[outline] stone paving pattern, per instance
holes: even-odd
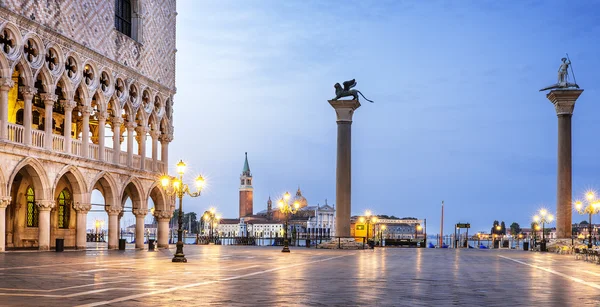
[[[356,251],[293,248],[290,254],[281,253],[278,247],[265,247],[212,246],[184,246],[189,263],[171,263],[173,249],[153,252],[137,250],[113,251],[101,250],[53,252],[9,252],[0,254],[0,306],[277,306],[291,305],[314,306],[586,306],[597,306],[600,301],[600,266],[574,259],[572,255],[545,254],[517,251],[394,248]]]

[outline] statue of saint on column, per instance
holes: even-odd
[[[556,89],[579,88],[579,87],[576,83],[574,74],[570,59],[567,53],[567,57],[561,59],[562,62],[558,70],[558,78],[557,83],[544,88],[539,90],[542,91]],[[570,66],[573,77],[573,83],[569,83],[568,80],[569,75],[568,70]]]

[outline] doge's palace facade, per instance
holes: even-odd
[[[159,222],[158,247],[168,246],[168,223],[173,211],[173,199],[166,196],[157,184],[158,175],[167,171],[169,143],[173,140],[172,108],[175,91],[175,36],[176,4],[174,0],[0,0],[0,250],[24,248],[47,250],[54,246],[54,238],[64,238],[66,247],[86,248],[86,216],[91,208],[92,190],[99,190],[105,199],[104,210],[108,213],[109,249],[117,248],[119,220],[123,213],[125,201],[129,198],[133,204],[131,209],[136,218],[136,248],[142,248],[144,241],[144,219],[150,209]],[[148,209],[149,198],[155,205]]]

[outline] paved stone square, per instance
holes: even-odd
[[[290,254],[281,253],[278,247],[265,247],[212,246],[184,246],[189,263],[171,263],[173,249],[152,252],[131,250],[121,251],[104,250],[52,252],[9,252],[0,254],[0,306],[196,306],[211,305],[234,306],[279,306],[292,305],[315,306],[512,306],[597,306],[600,302],[600,266],[575,259],[570,255],[543,254],[519,251],[390,248],[358,251],[293,248]]]

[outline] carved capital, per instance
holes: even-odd
[[[110,206],[105,206],[105,209],[109,216],[110,215],[119,215],[121,213],[122,209],[123,208]]]
[[[119,127],[123,124],[124,120],[122,117],[117,116],[113,116],[111,119],[113,126],[113,127],[115,126],[119,126]]]
[[[37,89],[34,87],[25,86],[21,86],[19,89],[19,90],[22,95],[24,100],[31,100],[36,93],[37,93]]]
[[[154,215],[160,222],[160,220],[164,221],[165,220],[169,221],[172,217],[173,215],[173,211],[166,211],[160,210],[156,210],[154,211]]]
[[[150,137],[151,135],[152,139],[158,139],[161,134],[162,133],[158,130],[151,130],[150,133]]]
[[[14,83],[11,78],[0,78],[0,90],[5,91],[7,91],[11,89],[14,85]]]
[[[164,144],[164,143],[168,143],[172,142],[173,138],[173,134],[162,134],[159,138],[160,142]]]
[[[131,211],[137,217],[145,217],[147,215],[148,211],[148,209],[135,209]]]
[[[71,100],[60,100],[60,105],[68,112],[72,112],[72,111],[77,105],[75,101]]]
[[[51,209],[55,207],[55,201],[53,200],[40,200],[36,202],[36,203],[38,207],[38,210],[43,211],[48,211],[53,210]]]
[[[56,94],[48,93],[47,93],[40,94],[41,97],[44,102],[45,105],[48,105],[53,106],[56,101],[57,101],[58,97]]]
[[[88,213],[91,209],[91,204],[83,204],[78,202],[74,204],[73,207],[77,212],[82,213]]]
[[[97,112],[96,115],[99,121],[106,121],[106,120],[108,117],[108,112],[104,111],[99,111],[101,112]]]
[[[357,100],[329,100],[330,105],[335,109],[336,114],[338,122],[352,122],[353,112],[361,106],[360,102]]]
[[[91,114],[92,110],[92,108],[88,106],[81,106],[80,105],[79,110],[82,114],[84,116],[89,116]]]
[[[6,208],[10,203],[12,198],[10,196],[0,197],[0,208]]]
[[[547,94],[547,98],[552,102],[555,108],[557,115],[572,115],[576,101],[583,91],[583,89],[568,89],[566,90],[553,90]]]
[[[126,126],[127,130],[132,132],[137,126],[137,123],[133,121],[128,121],[126,124]]]
[[[135,131],[139,134],[146,134],[150,131],[149,127],[141,126],[139,126],[135,128]]]

